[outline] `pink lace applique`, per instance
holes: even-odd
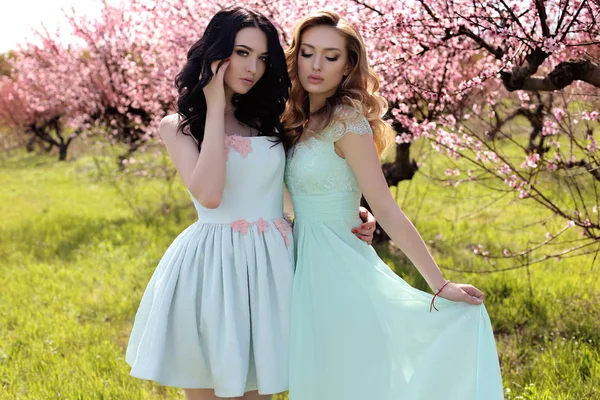
[[[255,224],[257,227],[258,234],[261,235],[261,234],[269,229],[269,226],[267,222],[262,219],[264,218],[259,218],[255,223]]]
[[[248,230],[251,225],[252,224],[243,219],[233,221],[230,225],[234,232],[239,232],[243,235],[246,235],[248,232]]]
[[[289,223],[282,218],[278,218],[274,220],[274,224],[277,229],[281,234],[283,237],[286,246],[289,246],[289,240],[288,235],[292,233],[292,229]]]
[[[227,135],[224,140],[226,152],[227,160],[230,150],[232,149],[240,154],[242,158],[246,158],[248,154],[252,152],[252,148],[251,139],[246,137],[242,137],[237,135]]]

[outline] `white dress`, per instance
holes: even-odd
[[[285,165],[285,155],[282,144],[273,144],[274,138],[262,136],[249,138],[228,135],[225,141],[228,157],[226,168],[226,182],[220,206],[215,209],[204,208],[193,198],[199,219],[181,233],[166,251],[151,279],[144,294],[136,316],[126,355],[133,376],[180,388],[213,388],[218,397],[237,397],[256,389],[262,394],[278,393],[288,389],[288,353],[292,282],[294,270],[291,228],[283,218],[283,176]]]

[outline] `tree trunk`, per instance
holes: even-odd
[[[394,162],[390,163],[384,163],[382,167],[385,178],[388,186],[397,186],[398,183],[404,180],[411,180],[418,168],[416,162],[410,159],[410,143],[401,143],[396,145],[396,157]]]
[[[66,161],[67,154],[68,142],[64,144],[59,145],[59,161]]]

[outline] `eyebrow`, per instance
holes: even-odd
[[[251,52],[254,52],[254,50],[250,47],[246,45],[241,44],[239,45],[235,45],[235,47],[241,47],[246,49]],[[264,52],[260,55],[268,55],[268,52]]]
[[[336,50],[341,52],[342,51],[338,48],[332,47],[330,48],[326,48],[323,50],[328,51]],[[313,49],[315,49],[315,47],[314,46],[307,43],[301,43],[301,45],[309,47]]]

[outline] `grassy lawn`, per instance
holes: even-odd
[[[0,399],[183,399],[182,392],[131,378],[124,356],[132,321],[144,288],[162,254],[175,236],[196,218],[193,208],[179,180],[175,184],[168,213],[164,211],[163,181],[142,176],[127,182],[126,196],[116,191],[108,176],[99,176],[90,155],[59,164],[53,156],[35,156],[19,152],[0,160],[0,380]],[[488,273],[456,272],[460,270],[489,271],[519,264],[519,260],[485,260],[472,251],[478,245],[494,254],[510,249],[513,253],[543,241],[545,233],[559,230],[566,224],[528,200],[523,201],[486,189],[479,183],[467,183],[452,189],[431,178],[448,168],[447,159],[431,154],[413,181],[401,183],[397,193],[398,202],[417,225],[449,279],[472,282],[487,293],[486,303],[497,335],[507,399],[600,399],[600,308],[599,261],[592,267],[593,254],[575,258],[552,259],[527,268]],[[410,283],[424,289],[423,281],[398,251],[386,246],[379,251],[392,268]],[[577,239],[579,233],[574,227],[564,237]]]

